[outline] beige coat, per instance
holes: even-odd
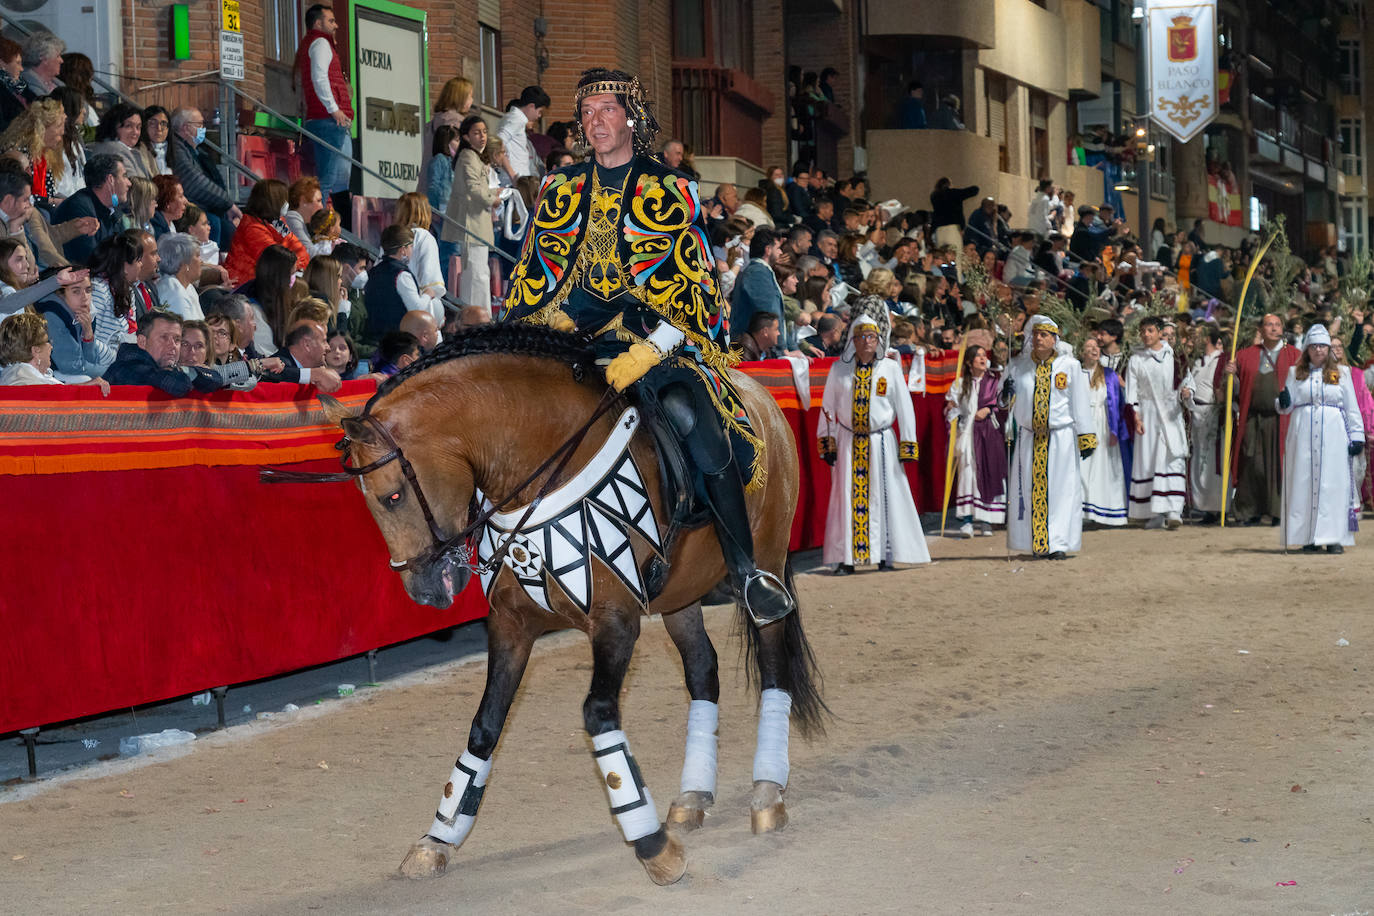
[[[490,168],[472,148],[460,150],[456,160],[453,183],[441,236],[444,241],[494,246],[492,208],[499,198],[501,188],[490,186]],[[467,231],[462,233],[458,227]]]

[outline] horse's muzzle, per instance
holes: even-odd
[[[465,588],[471,575],[470,568],[456,564],[452,558],[445,556],[427,567],[421,572],[410,571],[402,574],[403,583],[410,597],[417,603],[443,609],[451,605],[454,597]]]

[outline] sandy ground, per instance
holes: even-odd
[[[1002,538],[932,542],[933,566],[843,579],[808,574],[798,581],[808,630],[824,669],[834,719],[825,739],[793,743],[788,829],[771,836],[751,836],[747,811],[756,701],[745,691],[728,608],[708,609],[707,622],[725,663],[718,799],[703,829],[690,836],[688,876],[672,888],[653,887],[615,830],[579,721],[590,658],[580,636],[563,634],[538,649],[501,745],[477,827],[447,877],[416,883],[393,877],[406,848],[425,830],[480,694],[484,663],[446,667],[401,687],[364,692],[331,711],[202,738],[180,756],[93,778],[68,780],[0,807],[0,909],[8,912],[339,913],[1047,913],[1352,914],[1374,910],[1370,814],[1373,621],[1368,546],[1339,557],[1282,556],[1272,529],[1089,532],[1084,555],[1065,564],[1004,559]],[[662,813],[677,789],[687,700],[671,643],[657,619],[647,624],[624,696],[625,726]]]

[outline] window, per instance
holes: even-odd
[[[683,60],[698,60],[706,57],[704,0],[675,0],[672,11],[673,25],[673,58]]]
[[[1369,241],[1367,232],[1368,226],[1367,200],[1360,198],[1355,199],[1342,199],[1341,204],[1342,217],[1339,235],[1341,250],[1353,254],[1368,254]]]
[[[753,3],[746,4],[740,0],[712,0],[712,24],[716,47],[716,64],[722,68],[735,69],[753,75]]]
[[[1341,90],[1343,94],[1358,96],[1362,95],[1362,41],[1358,38],[1352,39],[1340,39],[1338,43],[1339,53],[1339,67]]]
[[[268,60],[294,67],[295,57],[300,38],[303,33],[299,25],[301,10],[296,0],[266,0],[263,10],[263,18],[265,55]]]
[[[1006,105],[1008,93],[1006,77],[985,71],[985,85],[987,116],[987,131],[986,136],[997,141],[999,145],[999,171],[1009,172],[1009,155],[1007,135],[1007,120]]]
[[[1363,177],[1363,161],[1364,157],[1363,140],[1363,118],[1342,118],[1339,123],[1339,135],[1342,154],[1340,162],[1341,171],[1350,176]]]
[[[478,93],[478,103],[489,108],[500,110],[502,105],[500,50],[500,31],[479,22],[479,52],[480,74]]]
[[[1029,96],[1031,177],[1035,179],[1050,177],[1048,130],[1049,102],[1048,95],[1031,89]]]

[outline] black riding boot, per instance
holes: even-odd
[[[756,624],[761,625],[781,619],[795,609],[795,603],[783,584],[776,576],[758,569],[754,561],[753,546],[743,485],[736,467],[732,462],[721,472],[703,474],[704,483],[719,540],[732,584]]]

